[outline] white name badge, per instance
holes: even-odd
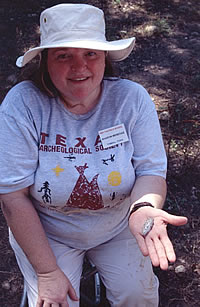
[[[128,137],[124,124],[119,124],[119,125],[112,127],[99,131],[99,135],[104,149],[112,146],[126,142],[129,140]]]

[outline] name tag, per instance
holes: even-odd
[[[103,147],[106,148],[119,144],[123,143],[128,141],[128,137],[124,124],[119,124],[119,125],[102,130],[98,132],[102,143]]]

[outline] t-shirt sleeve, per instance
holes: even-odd
[[[149,95],[144,88],[141,87],[138,96],[139,101],[138,114],[137,119],[132,130],[132,139],[134,148],[133,157],[133,163],[136,174],[136,176],[153,175],[161,176],[166,178],[167,160],[161,132],[160,125],[158,117],[155,106]]]
[[[16,191],[32,185],[34,182],[34,175],[38,162],[38,139],[33,120],[22,102],[21,96],[10,93],[2,104],[0,114],[0,186],[0,193],[7,193]]]

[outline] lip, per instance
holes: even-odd
[[[70,78],[69,80],[73,82],[83,82],[88,80],[90,78],[88,77],[78,77],[74,78]]]

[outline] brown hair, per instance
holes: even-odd
[[[47,65],[48,49],[44,49],[41,53],[41,57],[39,65],[39,69],[38,67],[28,78],[25,79],[28,79],[34,82],[37,87],[43,92],[47,94],[50,97],[56,97],[60,95],[59,91],[57,89],[52,82],[48,72]],[[107,56],[106,55],[104,77],[111,77],[115,76],[114,68],[113,67],[111,62]]]

